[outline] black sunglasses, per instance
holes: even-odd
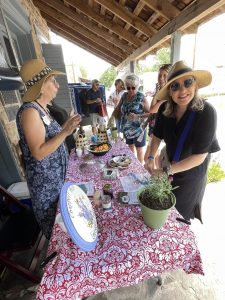
[[[181,89],[183,85],[186,89],[187,88],[191,87],[195,80],[194,78],[189,78],[191,79],[187,79],[183,81],[183,84],[181,84],[177,82],[172,83],[170,86],[170,90],[173,92],[175,92]]]
[[[125,88],[128,90],[128,91],[132,89],[133,90],[135,90],[137,88],[133,86],[131,87],[129,86]]]

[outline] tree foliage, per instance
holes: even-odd
[[[207,178],[207,183],[213,182],[217,182],[220,181],[225,178],[225,173],[221,167],[219,163],[220,162],[212,162],[209,167],[208,169]]]
[[[109,67],[102,75],[101,75],[99,80],[100,82],[101,83],[105,85],[105,87],[109,88],[111,87],[113,83],[116,78],[117,74],[116,69],[114,66]]]
[[[171,54],[170,48],[161,48],[161,49],[157,51],[157,53],[155,57],[155,62],[153,66],[151,67],[151,71],[158,71],[160,67],[162,64],[166,64],[170,63],[170,52]]]
[[[80,66],[80,71],[82,78],[87,79],[88,79],[88,72],[84,66]]]
[[[146,72],[150,72],[151,70],[151,68],[142,64],[138,63],[137,65],[136,63],[135,69],[135,73],[138,75],[140,75]]]

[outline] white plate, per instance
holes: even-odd
[[[130,166],[131,160],[129,157],[125,156],[117,156],[115,157],[111,160],[119,166],[123,167],[127,167],[129,164]]]

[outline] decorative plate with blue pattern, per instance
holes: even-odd
[[[94,249],[97,243],[98,233],[97,223],[95,214],[90,201],[84,191],[75,184],[71,182],[66,182],[63,186],[61,190],[60,197],[60,207],[62,218],[68,233],[79,248],[86,251],[90,251]]]

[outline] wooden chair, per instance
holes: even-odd
[[[39,283],[41,278],[34,273],[35,268],[44,245],[45,241],[46,240],[39,227],[32,210],[23,204],[15,197],[0,185],[0,203],[1,201],[0,210],[0,270],[3,271],[6,267],[22,275],[29,280],[35,283]],[[13,254],[23,250],[33,249],[29,252],[33,252],[29,258],[29,264],[27,268],[18,263],[13,258]]]

